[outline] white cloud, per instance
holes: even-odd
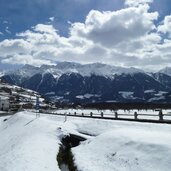
[[[118,44],[122,43],[126,41],[132,41],[138,38],[142,37],[154,29],[155,29],[154,20],[156,20],[158,16],[158,12],[150,13],[148,11],[149,6],[147,5],[143,5],[138,7],[132,7],[113,12],[107,11],[109,12],[102,12],[96,11],[94,10],[89,13],[86,19],[85,24],[83,23],[75,23],[72,25],[71,32],[71,36],[83,37],[92,41],[95,43],[99,43],[103,46],[109,47],[113,48],[114,47]]]
[[[100,62],[127,67],[131,66],[148,69],[159,69],[160,67],[167,66],[170,61],[171,63],[170,55],[171,57],[171,38],[166,36],[163,38],[161,33],[168,33],[170,30],[170,16],[166,16],[162,24],[156,27],[155,21],[158,19],[158,12],[149,12],[149,3],[153,2],[150,0],[142,0],[135,1],[127,0],[126,2],[127,6],[123,9],[116,11],[108,11],[102,12],[93,10],[89,12],[84,23],[75,23],[71,24],[69,37],[63,37],[59,35],[57,30],[51,24],[39,24],[24,32],[18,33],[16,39],[6,40],[0,42],[0,57],[3,62],[10,63],[20,63],[25,64],[27,63],[35,65],[47,64],[51,64],[55,61],[70,61],[86,63],[95,62]],[[134,5],[133,2],[137,2]]]
[[[158,31],[162,33],[171,33],[171,15],[169,16],[165,16],[163,23],[163,24],[158,26]]]
[[[0,57],[5,58],[11,55],[20,54],[27,53],[25,54],[29,53],[32,48],[32,44],[22,39],[15,39],[9,40],[7,39],[1,42],[0,43]]]
[[[143,4],[151,3],[154,1],[152,0],[126,0],[125,3],[125,5],[130,6],[135,6],[136,7]]]
[[[50,17],[49,19],[52,23],[54,21],[55,17]]]
[[[27,55],[16,54],[14,55],[13,56],[2,60],[2,63],[17,64],[29,64],[37,66],[40,66],[44,64],[51,65],[53,64],[51,61],[47,60],[33,58],[33,56]]]
[[[33,26],[34,31],[42,33],[47,33],[51,34],[56,35],[56,31],[58,31],[51,25],[38,24],[38,26],[37,24],[34,28]]]

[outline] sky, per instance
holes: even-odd
[[[125,67],[134,67],[146,70],[158,70],[167,67],[171,67],[171,8],[169,0],[94,0],[9,0],[0,0],[0,67],[16,66],[25,64],[29,64],[37,66],[44,64],[52,65],[59,61],[66,61],[82,63],[93,63],[98,62]]]

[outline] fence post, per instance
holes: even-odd
[[[163,113],[161,109],[159,112],[159,120],[162,121],[163,121]]]
[[[138,115],[137,112],[134,112],[134,119],[137,120],[138,119]]]
[[[65,118],[64,122],[68,121],[67,120],[67,112],[65,112]]]
[[[101,117],[103,117],[103,112],[101,112]]]
[[[90,114],[91,118],[93,115],[93,113],[91,111]]]
[[[115,118],[118,119],[118,114],[119,113],[115,112]]]

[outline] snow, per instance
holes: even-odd
[[[150,98],[148,101],[148,102],[152,102],[160,100],[164,100],[166,98],[163,96],[161,96],[159,97]]]
[[[84,96],[82,95],[77,95],[76,98],[80,99],[84,99]]]
[[[14,71],[7,71],[6,74],[13,74],[13,73],[20,76],[26,77],[30,77],[36,74],[40,73],[40,69],[41,68],[30,65],[27,64],[25,65],[21,68],[17,69],[14,73]]]
[[[142,123],[103,120],[84,118],[67,117],[67,121],[64,123],[65,117],[63,116],[59,116],[43,114],[40,114],[40,117],[36,118],[35,113],[23,111],[8,118],[4,123],[0,116],[0,135],[1,139],[0,144],[0,170],[5,171],[37,171],[39,170],[44,171],[51,170],[58,171],[60,170],[57,164],[56,158],[62,137],[70,133],[82,136],[88,139],[78,146],[71,149],[74,156],[74,162],[78,169],[82,171],[127,171],[170,171],[171,165],[171,149],[170,145],[171,141],[171,125],[162,124]],[[89,134],[93,136],[85,135]]]
[[[44,95],[55,95],[55,92],[49,92]]]
[[[77,95],[76,98],[81,99],[89,98],[94,97],[100,97],[100,95],[96,94],[87,94],[89,93],[82,95]]]
[[[144,93],[154,93],[156,91],[153,89],[149,90],[145,90]]]
[[[1,78],[4,74],[4,72],[0,72],[0,76]]]
[[[171,159],[170,155],[171,151],[170,144],[171,140],[171,136],[168,137],[168,133],[149,131],[143,130],[139,130],[135,128],[117,128],[114,130],[105,132],[101,134],[95,138],[90,140],[83,143],[78,147],[73,149],[74,154],[78,169],[84,171],[90,171],[94,170],[103,171],[105,170],[110,171],[118,170],[123,171],[138,171],[136,170],[143,171],[169,171],[171,167]]]
[[[0,126],[0,135],[1,139],[0,146],[0,170],[5,171],[28,171],[26,170],[36,171],[40,170],[45,171],[49,170],[54,171],[60,170],[57,168],[56,157],[58,146],[56,136],[55,134],[56,126],[52,125],[49,125],[49,122],[44,120],[34,119],[36,118],[25,113],[20,113],[11,117],[5,122]],[[48,129],[45,128],[48,127]]]
[[[160,91],[156,94],[154,94],[154,95],[159,97],[163,95],[169,93],[164,91]]]
[[[0,126],[3,122],[5,118],[6,119],[10,117],[8,116],[1,116],[2,111],[0,111]]]
[[[58,102],[58,100],[65,98],[62,96],[52,96],[51,98],[54,102]]]
[[[105,76],[109,77],[113,77],[115,74],[119,75],[125,73],[130,73],[130,74],[139,72],[143,72],[144,71],[134,68],[127,68],[114,66],[98,63],[94,63],[92,64],[88,64],[80,66],[82,67],[77,68],[78,71],[77,72],[84,76],[90,76],[92,74]]]
[[[104,76],[108,78],[113,78],[115,74],[119,75],[124,73],[127,74],[132,74],[141,72],[143,73],[145,72],[141,70],[136,68],[130,67],[132,68],[127,68],[109,65],[99,63],[85,64],[85,65],[77,63],[71,62],[58,62],[57,65],[43,65],[39,67],[35,67],[30,65],[26,65],[19,69],[14,72],[15,75],[19,75],[22,77],[30,77],[36,74],[41,73],[39,74],[51,73],[55,79],[57,79],[63,74],[78,73],[83,76],[89,76],[93,74],[101,76]],[[7,74],[12,74],[11,70],[10,72],[7,72]]]
[[[121,94],[122,97],[126,99],[133,99],[134,97],[133,96],[134,92],[120,91],[117,93]]]
[[[9,90],[6,92],[2,89],[0,93],[0,98],[3,99],[13,99],[12,102],[12,103],[16,103],[15,99],[17,98],[20,101],[19,104],[26,104],[26,102],[31,102],[29,103],[35,104],[36,102],[37,97],[39,97],[39,101],[41,106],[45,106],[46,104],[44,102],[44,98],[41,97],[39,93],[32,90],[27,89],[19,87],[14,85],[10,85],[6,83],[1,83],[0,81],[0,89],[4,87]]]

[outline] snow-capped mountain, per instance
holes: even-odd
[[[59,78],[60,76],[64,74],[77,73],[83,76],[91,76],[92,74],[101,76],[112,77],[116,74],[118,75],[124,73],[134,73],[143,72],[142,70],[134,68],[130,68],[118,67],[104,64],[98,63],[88,64],[82,65],[78,63],[68,62],[59,62],[55,65],[43,65],[39,67],[37,67],[30,65],[27,64],[23,67],[22,68],[15,71],[10,71],[6,73],[10,75],[14,74],[22,77],[26,77],[27,78],[39,73],[43,74],[46,73],[51,73],[55,78]]]
[[[81,65],[83,64],[68,62],[60,62],[55,65],[43,65],[39,67],[32,66],[30,65],[26,65],[20,69],[16,70],[12,72],[7,72],[4,76],[0,77],[5,81],[9,83],[14,84],[37,91],[49,98],[56,101],[75,102],[81,102],[85,103],[110,101],[111,102],[169,102],[171,98],[170,91],[171,93],[171,76],[167,73],[162,73],[161,71],[156,73],[147,73],[139,69],[133,68],[126,68],[113,66],[99,63],[89,64]]]

